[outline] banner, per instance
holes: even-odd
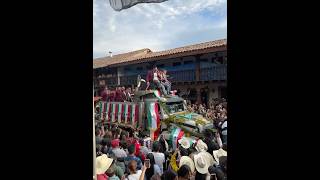
[[[133,125],[135,120],[136,114],[135,115],[136,111],[136,106],[137,105],[133,104],[131,106],[131,122],[130,120],[131,124],[132,125]]]
[[[125,108],[124,113],[124,123],[126,124],[128,120],[129,116],[129,104],[125,104],[125,106],[124,110]]]
[[[115,116],[116,112],[116,104],[112,103],[111,106],[112,106],[111,117],[111,122],[114,122],[115,120],[115,118],[116,114]]]
[[[120,122],[121,124],[122,110],[122,104],[118,104],[118,112],[117,116],[118,120],[117,118],[119,124]]]

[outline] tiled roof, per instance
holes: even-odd
[[[157,52],[153,52],[149,49],[143,49],[136,51],[134,51],[127,53],[115,55],[113,57],[109,57],[99,58],[93,60],[93,67],[94,69],[102,67],[105,67],[110,65],[121,64],[128,62],[145,62],[151,59],[164,57],[166,56],[178,54],[183,54],[183,53],[196,51],[203,50],[211,48],[226,46],[227,44],[227,39],[220,39],[222,40],[211,41],[203,43],[192,45],[161,51]]]

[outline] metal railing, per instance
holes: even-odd
[[[120,77],[120,85],[129,85],[136,84],[137,82],[137,76],[139,75],[131,75],[129,76],[124,76]]]
[[[218,80],[227,80],[227,66],[225,65],[220,65],[218,66],[211,67],[205,68],[201,68],[200,71],[200,79],[201,81]]]
[[[131,75],[127,76],[125,75],[120,77],[120,83],[121,87],[123,84],[124,86],[129,85],[136,85],[137,83],[137,79],[138,75],[140,75],[142,79],[145,79],[146,78],[146,74],[135,74],[136,75]]]
[[[178,71],[172,71],[168,72],[168,75],[171,77],[170,81],[175,82],[188,82],[195,81],[196,79],[196,75],[195,70],[182,70]]]
[[[118,80],[117,77],[108,77],[110,78],[105,78],[105,83],[108,85],[117,85],[118,84]]]

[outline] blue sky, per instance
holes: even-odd
[[[134,6],[128,9],[119,12],[115,11],[110,7],[109,0],[93,0],[93,58],[102,57],[106,56],[110,50],[115,54],[124,53],[145,48],[149,48],[153,51],[158,51],[194,44],[218,39],[227,38],[227,0],[169,0],[162,3],[140,4]]]

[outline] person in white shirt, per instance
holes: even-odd
[[[153,145],[153,151],[152,153],[154,157],[155,163],[156,164],[160,167],[161,173],[162,175],[163,173],[163,165],[165,162],[165,157],[164,153],[161,153],[160,150],[160,145],[159,141],[155,141]]]
[[[139,180],[142,172],[141,170],[137,170],[137,162],[135,160],[131,160],[128,165],[128,170],[129,168],[130,173],[126,178],[126,180]]]
[[[140,148],[140,152],[144,154],[146,157],[147,155],[147,154],[151,152],[150,149],[149,149],[146,147],[143,139],[141,139],[139,140]]]
[[[221,129],[222,139],[223,143],[227,143],[227,119],[225,119],[223,123],[222,121]]]

